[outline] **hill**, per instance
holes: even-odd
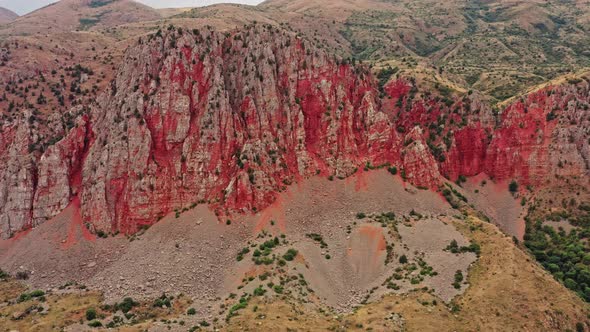
[[[10,22],[17,18],[18,16],[17,14],[5,8],[0,7],[0,24],[5,24]]]
[[[131,0],[63,0],[44,7],[21,17],[10,25],[9,29],[4,29],[0,34],[21,35],[28,35],[40,33],[56,33],[74,31],[82,31],[114,27],[124,24],[143,21],[159,20],[162,16],[154,9]]]
[[[533,86],[569,72],[575,72],[590,65],[588,52],[582,45],[589,43],[590,11],[583,1],[467,1],[463,0],[443,1],[381,1],[371,0],[357,1],[333,0],[320,3],[306,0],[287,1],[269,0],[255,7],[276,23],[287,23],[311,37],[316,38],[337,53],[360,60],[374,62],[403,59],[405,63],[424,62],[466,89],[477,89],[500,101],[516,95]],[[193,14],[214,17],[213,8],[199,9],[193,9]],[[237,17],[250,18],[246,13],[236,13]]]
[[[218,5],[188,10],[155,11],[127,0],[63,0],[0,27],[0,268],[41,291],[27,290],[0,270],[0,313],[0,325],[22,330],[46,330],[48,326],[81,330],[94,327],[187,331],[189,326],[234,329],[293,325],[309,320],[327,329],[419,330],[437,323],[449,330],[587,330],[590,295],[590,185],[590,74],[585,62],[587,9],[583,1],[486,1],[270,0],[258,6]]]
[[[70,118],[67,128],[58,126],[56,132],[46,136],[37,135],[38,125],[25,132],[31,118],[48,119],[47,128],[55,128],[56,119],[42,117],[36,112],[23,118],[14,108],[8,111],[4,171],[8,174],[21,165],[20,155],[7,153],[11,148],[35,156],[27,161],[30,179],[50,177],[41,184],[30,183],[26,188],[30,200],[28,208],[6,204],[3,211],[10,213],[12,220],[3,225],[3,234],[7,236],[25,227],[39,224],[54,215],[56,205],[63,209],[78,194],[84,208],[84,219],[98,231],[134,233],[143,225],[154,223],[160,214],[206,201],[221,215],[260,210],[273,203],[278,192],[298,178],[319,175],[345,179],[363,168],[395,167],[404,174],[405,180],[419,187],[443,192],[443,179],[455,180],[484,173],[499,181],[518,181],[523,186],[546,186],[559,180],[548,181],[547,175],[588,176],[588,133],[582,129],[588,121],[584,116],[589,88],[588,78],[542,89],[516,100],[499,112],[473,94],[454,92],[441,85],[435,90],[425,90],[411,77],[395,76],[394,68],[382,69],[376,81],[367,68],[338,59],[293,32],[268,25],[255,25],[230,32],[216,31],[211,28],[188,30],[172,26],[145,37],[128,51],[114,79],[103,93],[82,93],[89,106],[74,108],[79,117]],[[106,155],[130,155],[142,152],[144,161],[138,166],[135,159],[108,158],[108,163],[101,159]],[[21,201],[10,197],[23,192],[9,191],[6,202]],[[6,186],[24,186],[7,177]],[[203,165],[206,159],[208,167],[198,171],[190,165]],[[297,136],[286,135],[285,126],[296,132]],[[262,133],[266,127],[277,130],[267,134]],[[15,91],[20,90],[20,83],[13,82]],[[191,174],[189,183],[181,174]],[[576,107],[565,107],[574,100]],[[21,132],[27,139],[16,139]],[[568,118],[579,119],[574,125]]]

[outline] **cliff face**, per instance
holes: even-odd
[[[102,228],[112,224],[123,231],[133,231],[138,225],[152,223],[164,212],[205,201],[222,207],[240,211],[260,209],[272,202],[275,192],[299,177],[315,174],[318,170],[324,174],[350,174],[358,162],[365,155],[369,138],[361,134],[376,117],[378,103],[374,96],[367,73],[355,73],[351,66],[337,64],[325,53],[307,48],[302,41],[274,28],[253,28],[239,33],[224,35],[208,31],[166,31],[129,52],[118,77],[94,114],[96,141],[90,149],[83,171],[83,191],[84,219],[106,221]]]
[[[79,197],[84,220],[93,230],[133,232],[143,225],[151,224],[168,212],[201,203],[211,204],[219,214],[260,210],[272,203],[276,194],[291,183],[316,174],[338,178],[349,176],[360,169],[389,165],[396,166],[407,180],[417,186],[435,189],[442,183],[442,176],[452,179],[484,172],[498,180],[517,179],[527,184],[539,185],[555,174],[567,176],[587,175],[589,166],[588,129],[588,82],[547,89],[532,94],[510,106],[498,116],[472,96],[454,100],[419,91],[409,79],[392,80],[384,88],[388,97],[380,101],[374,81],[367,69],[343,63],[291,34],[273,27],[256,26],[238,32],[222,34],[207,30],[186,31],[170,29],[145,38],[128,51],[117,76],[90,112],[79,118],[75,127],[59,142],[37,156],[27,153],[27,143],[35,133],[26,120],[3,130],[0,136],[0,224],[3,237],[48,219],[67,206],[72,199]]]

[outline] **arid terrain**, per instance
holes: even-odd
[[[590,331],[590,48],[590,5],[585,1],[488,1],[268,0],[256,6],[222,4],[193,8],[154,9],[131,0],[63,0],[22,16],[0,9],[0,331],[22,331],[484,331]]]
[[[0,24],[5,24],[10,22],[17,18],[18,16],[17,14],[7,9],[0,7]]]
[[[88,308],[95,308],[105,317],[99,320],[106,325],[125,315],[105,306],[130,296],[142,306],[132,309],[130,318],[121,320],[121,331],[162,330],[184,331],[192,326],[219,327],[225,330],[293,329],[309,331],[320,329],[363,330],[370,327],[377,331],[456,329],[562,330],[586,319],[588,307],[580,298],[568,292],[496,227],[474,217],[458,214],[448,207],[442,197],[408,186],[382,169],[336,183],[316,177],[284,193],[275,205],[257,216],[232,220],[230,225],[219,223],[214,215],[202,208],[171,215],[147,230],[136,235],[86,239],[82,229],[72,223],[69,211],[10,244],[3,243],[13,250],[27,253],[3,255],[18,258],[18,262],[3,258],[1,265],[12,271],[29,271],[29,292],[36,289],[46,290],[45,298],[14,302],[1,310],[7,331],[13,329],[43,331],[49,326],[68,326],[67,331],[91,330],[84,316]],[[257,264],[254,260],[260,244],[276,238],[280,241],[267,257],[278,262]],[[5,281],[6,300],[16,299],[27,290],[14,281]],[[477,243],[478,250],[453,253],[448,248],[454,239],[460,249]],[[171,307],[153,307],[163,293],[172,298]],[[465,276],[456,289],[453,284],[458,270]],[[291,259],[284,256],[294,247],[298,251]],[[56,316],[50,313],[55,310],[65,313]],[[186,314],[190,308],[195,308],[195,314]],[[367,217],[357,215],[362,208]],[[24,316],[14,321],[15,314]],[[203,321],[212,326],[200,326]],[[18,266],[25,259],[26,265]]]

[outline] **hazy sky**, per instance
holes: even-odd
[[[137,0],[137,1],[151,6],[157,8],[184,7],[193,7],[209,5],[217,3],[239,3],[255,5],[263,1],[261,0]],[[57,1],[55,0],[0,0],[0,6],[11,10],[21,15],[25,14],[29,12],[49,4]]]

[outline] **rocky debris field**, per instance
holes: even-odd
[[[460,251],[471,244],[449,224],[454,212],[443,198],[430,191],[416,189],[383,169],[360,174],[345,180],[330,181],[322,178],[313,178],[289,189],[269,208],[253,216],[235,215],[222,222],[204,205],[170,214],[155,225],[131,236],[90,237],[76,221],[79,216],[76,206],[71,206],[62,214],[19,238],[3,241],[2,246],[7,249],[0,257],[0,265],[7,271],[28,271],[30,285],[44,289],[57,288],[72,281],[103,293],[105,303],[116,303],[127,297],[143,301],[151,301],[164,294],[187,297],[196,311],[189,319],[219,320],[232,318],[241,302],[259,296],[288,296],[313,307],[344,313],[361,304],[377,300],[386,293],[402,293],[426,287],[443,301],[449,301],[468,287],[464,282],[470,265],[476,258],[474,252]],[[458,284],[454,284],[458,270],[463,277]],[[448,247],[454,240],[457,251],[452,253]]]

